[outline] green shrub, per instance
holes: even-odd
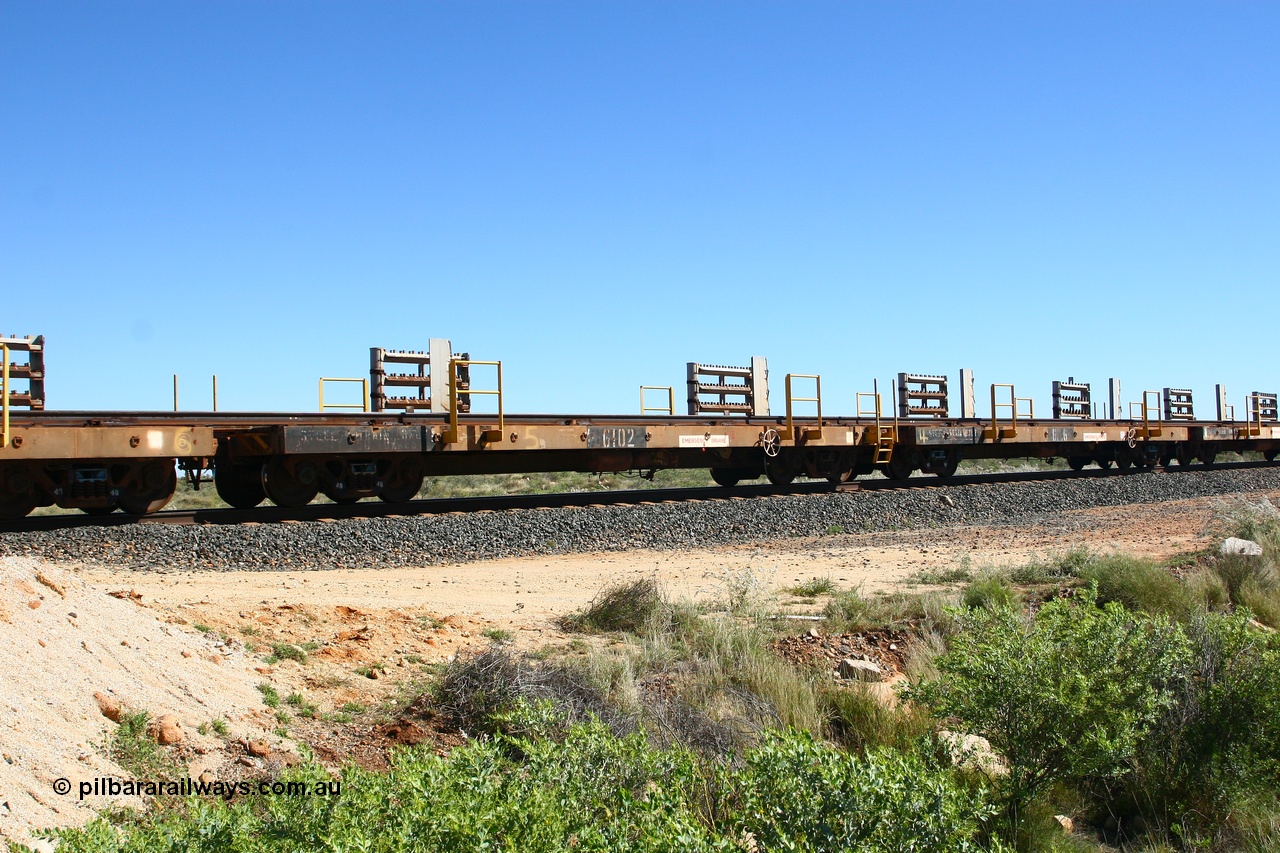
[[[909,627],[909,623],[929,620],[942,612],[944,598],[936,593],[917,594],[897,593],[864,597],[859,588],[836,593],[828,602],[822,613],[833,630],[856,631],[884,627]]]
[[[274,657],[276,662],[287,659],[296,661],[301,664],[305,664],[308,659],[307,653],[302,647],[287,643],[274,643],[272,646],[272,657]]]
[[[1280,579],[1277,575],[1276,569],[1266,557],[1238,555],[1222,555],[1213,559],[1212,568],[1225,584],[1234,603],[1241,603],[1241,598],[1244,587],[1249,584],[1264,592],[1273,593],[1280,591]]]
[[[879,751],[860,759],[799,734],[776,734],[743,755],[739,765],[705,769],[687,750],[654,748],[641,733],[619,738],[597,721],[567,727],[549,706],[522,704],[510,709],[512,727],[529,735],[472,741],[441,757],[424,747],[397,752],[389,772],[371,772],[348,766],[335,781],[319,765],[305,764],[282,777],[324,794],[307,796],[193,797],[180,808],[152,810],[118,827],[101,817],[82,828],[56,831],[60,853],[179,851],[231,853],[323,849],[390,851],[518,850],[524,853],[687,853],[757,849],[761,851],[965,851],[974,848],[981,821],[990,811],[979,791],[960,786],[952,774],[918,759]]]
[[[1099,602],[1118,602],[1130,609],[1182,619],[1190,615],[1194,605],[1191,590],[1172,576],[1169,571],[1151,560],[1115,554],[1094,557],[1076,569],[1077,575],[1086,581],[1096,583]]]
[[[908,752],[914,750],[918,742],[931,731],[934,721],[922,706],[912,703],[890,703],[865,685],[856,684],[851,687],[833,687],[825,689],[822,694],[822,702],[828,716],[828,725],[835,740],[847,749],[860,753],[880,748],[892,748]]]
[[[992,813],[979,789],[965,788],[949,771],[930,766],[917,756],[879,749],[859,758],[820,744],[807,734],[771,734],[745,756],[745,768],[726,770],[718,787],[731,793],[731,824],[739,838],[749,832],[762,851],[955,851],[972,850],[982,821]]]
[[[1037,560],[1022,566],[1009,570],[1008,575],[1012,583],[1030,585],[1058,583],[1078,576],[1080,569],[1094,559],[1092,552],[1084,548],[1076,548],[1069,551],[1054,555],[1044,560]]]
[[[997,609],[1013,607],[1018,600],[1018,596],[1007,579],[998,575],[990,575],[969,584],[964,591],[962,598],[964,605],[969,609]]]
[[[263,682],[256,686],[263,697],[263,701],[266,706],[272,708],[278,708],[280,704],[280,696],[274,687],[269,682]]]
[[[819,595],[828,595],[836,592],[836,585],[829,575],[821,577],[813,577],[792,587],[788,591],[791,595],[801,597],[813,597]]]
[[[1187,577],[1185,582],[1189,596],[1195,607],[1210,611],[1219,611],[1227,609],[1231,604],[1230,591],[1217,573],[1206,570],[1200,570]]]
[[[1077,603],[1059,599],[1046,604],[1033,620],[1006,608],[969,610],[947,653],[935,661],[941,677],[917,687],[912,693],[941,716],[956,718],[964,731],[982,735],[1011,763],[1003,788],[1012,822],[1016,824],[1021,810],[1056,782],[1078,783],[1084,780],[1122,776],[1146,734],[1176,699],[1166,679],[1186,665],[1190,650],[1184,633],[1164,618],[1128,613],[1117,602],[1098,607],[1096,592],[1088,588]]]
[[[1222,828],[1239,806],[1280,788],[1280,655],[1280,642],[1249,625],[1243,614],[1207,614],[1193,619],[1188,626],[1192,655],[1179,661],[1166,678],[1175,700],[1162,715],[1137,754],[1134,769],[1119,787],[1107,786],[1108,809],[1143,813],[1169,828],[1176,824],[1185,832],[1207,837]]]
[[[1253,578],[1249,578],[1242,584],[1239,594],[1239,604],[1250,609],[1258,621],[1273,628],[1280,629],[1280,591],[1266,588]]]

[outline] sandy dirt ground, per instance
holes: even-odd
[[[780,611],[806,606],[783,591],[808,578],[830,578],[840,589],[860,588],[866,595],[900,589],[923,571],[1016,565],[1076,548],[1165,557],[1207,546],[1219,535],[1223,516],[1247,503],[1280,502],[1280,492],[1048,514],[1010,524],[830,536],[695,551],[557,555],[424,568],[282,572],[191,572],[156,574],[129,570],[9,561],[0,588],[0,649],[9,660],[0,707],[0,735],[5,745],[0,771],[0,837],[24,838],[29,827],[80,823],[105,802],[51,795],[51,780],[125,774],[102,755],[114,724],[102,715],[95,693],[115,698],[127,707],[177,717],[187,734],[179,756],[193,775],[268,772],[305,745],[323,761],[385,766],[386,751],[397,744],[430,740],[444,749],[449,739],[401,725],[374,711],[411,699],[433,666],[498,639],[526,650],[572,642],[553,620],[586,605],[604,587],[642,577],[657,577],[670,596],[714,604],[746,581],[777,595]],[[267,710],[257,686],[264,681],[296,702]],[[281,645],[306,651],[306,661],[268,658]],[[229,721],[228,735],[195,732],[215,717]]]

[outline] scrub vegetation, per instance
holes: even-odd
[[[590,605],[562,622],[578,639],[526,656],[501,643],[450,663],[412,707],[467,734],[465,744],[439,753],[428,744],[403,749],[388,772],[343,768],[339,797],[163,800],[145,815],[108,813],[84,829],[59,832],[59,851],[297,849],[583,851],[1274,851],[1280,849],[1280,589],[1280,521],[1271,515],[1234,518],[1228,531],[1262,544],[1262,557],[1223,556],[1207,551],[1164,563],[1078,550],[1000,572],[966,567],[946,590],[879,596],[832,588],[818,636],[863,637],[890,629],[910,637],[898,663],[907,676],[897,687],[839,680],[826,659],[811,664],[782,652],[796,625],[773,617],[778,601],[738,578],[713,607],[669,601],[651,580],[603,590]],[[305,762],[281,778],[315,785],[331,778],[316,762]],[[119,753],[155,768],[155,755],[136,747]]]

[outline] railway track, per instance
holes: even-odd
[[[129,525],[219,525],[292,523],[360,518],[385,518],[503,511],[508,510],[762,499],[773,497],[809,494],[920,490],[951,487],[1127,477],[1135,471],[1092,469],[1079,471],[1057,470],[960,475],[950,477],[918,476],[903,480],[879,479],[856,480],[837,485],[821,481],[798,482],[785,487],[765,484],[731,487],[705,487],[526,494],[478,497],[425,499],[396,504],[372,501],[347,504],[315,503],[295,508],[263,506],[248,510],[225,508],[164,510],[144,517],[117,513],[109,515],[63,514],[28,517],[19,521],[0,524],[0,533],[48,531],[86,527],[109,527]],[[1208,470],[1204,466],[1170,465],[1140,470],[1174,476]],[[1260,461],[1216,464],[1211,470],[1247,470],[1274,467],[1275,463]]]

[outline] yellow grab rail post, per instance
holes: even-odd
[[[218,412],[218,390],[217,375],[212,375],[212,397],[213,411]]]
[[[820,438],[823,423],[822,418],[820,375],[787,374],[785,382],[786,392],[787,430],[792,439],[798,441],[802,439]],[[806,403],[811,402],[816,403],[817,415],[817,429],[804,429],[802,437],[793,424],[793,403]],[[792,387],[793,379],[812,379],[815,383],[815,397],[793,397]]]
[[[173,374],[173,409],[176,413],[179,409],[179,397],[178,393],[179,389],[179,385],[178,374]]]
[[[1140,435],[1144,438],[1161,435],[1163,431],[1163,424],[1160,392],[1148,390],[1143,392],[1143,398],[1141,402],[1134,401],[1129,403],[1129,420],[1137,420],[1134,416],[1134,406],[1141,406],[1141,419],[1143,424]],[[1156,414],[1156,426],[1151,426],[1150,412],[1154,410]],[[1151,397],[1155,397],[1155,406],[1150,405],[1148,401]],[[1130,432],[1137,432],[1136,428]]]
[[[665,414],[670,416],[674,416],[674,386],[642,386],[640,388],[640,414],[643,416],[650,412]],[[645,391],[656,391],[664,390],[668,392],[668,403],[666,407],[656,406],[646,406],[645,395]]]
[[[1245,435],[1261,435],[1263,410],[1261,394],[1246,394],[1246,422]]]
[[[322,377],[319,381],[319,404],[321,412],[332,409],[352,409],[369,412],[369,391],[367,378],[354,378]],[[362,402],[358,404],[326,404],[324,397],[325,382],[352,383],[360,383],[362,390]]]
[[[2,428],[0,428],[0,448],[7,447],[9,442],[10,423],[9,356],[9,350],[7,345],[0,345],[3,362],[3,377],[0,386],[2,390],[3,400],[2,404],[3,414]]]
[[[991,388],[991,426],[985,430],[986,437],[996,440],[1006,437],[1016,437],[1018,415],[1017,403],[1019,399],[1016,395],[1014,384],[992,383]],[[999,426],[998,411],[1007,407],[1010,411],[1010,425],[1007,429]],[[1009,402],[999,402],[997,398],[997,389],[1009,389]]]
[[[456,443],[459,439],[458,408],[459,394],[497,396],[497,406],[498,428],[494,430],[485,430],[478,438],[483,442],[501,442],[505,428],[503,401],[503,378],[501,361],[483,361],[464,359],[451,359],[449,369],[449,427],[442,439],[448,444]],[[457,386],[457,368],[464,366],[495,366],[497,375],[497,388],[490,390],[478,390],[470,388],[460,391]]]
[[[870,443],[875,451],[874,460],[875,464],[885,464],[890,461],[897,435],[897,422],[896,415],[891,435],[889,429],[882,425],[882,397],[878,389],[878,380],[873,380],[873,392],[857,392],[855,397],[857,418],[872,417],[874,421],[873,432],[865,432],[863,437],[870,436]],[[863,398],[870,398],[874,403],[874,409],[869,410],[863,406]]]

